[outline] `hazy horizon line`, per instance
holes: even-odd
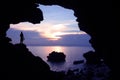
[[[33,44],[25,44],[28,46],[64,46],[73,47],[71,46],[76,47],[93,47],[89,45],[45,45]]]

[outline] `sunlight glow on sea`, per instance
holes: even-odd
[[[85,60],[83,56],[82,57],[83,53],[85,53],[91,50],[93,51],[95,50],[91,47],[83,47],[79,46],[75,47],[71,46],[73,47],[67,46],[28,46],[29,50],[36,56],[38,56],[42,58],[47,64],[48,62],[49,67],[50,65],[51,70],[55,71],[59,71],[63,70],[74,69],[79,68],[84,64],[73,65],[73,61],[78,60]],[[64,53],[66,56],[66,61],[61,63],[57,63],[49,62],[47,60],[47,56],[53,51],[64,52]]]

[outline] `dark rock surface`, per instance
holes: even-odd
[[[79,64],[84,63],[84,60],[77,60],[72,63],[75,65]]]
[[[42,80],[40,79],[49,80],[56,80],[56,76],[55,75],[57,75],[57,77],[61,77],[58,79],[61,80],[62,76],[60,75],[59,74],[59,73],[51,71],[50,68],[47,63],[44,62],[40,57],[36,57],[27,49],[26,45],[22,43],[13,45],[14,44],[9,43],[10,39],[8,38],[5,39],[7,40],[0,41],[0,54],[1,52],[0,61],[0,75],[1,73],[0,78],[2,80],[24,80],[22,79],[29,80],[27,79],[34,80]]]
[[[7,38],[6,37],[6,32],[9,28],[9,24],[12,23],[17,23],[27,21],[34,23],[38,23],[42,20],[43,20],[42,12],[40,10],[36,9],[36,4],[33,3],[39,3],[47,5],[59,5],[64,7],[70,9],[74,10],[74,14],[77,18],[78,24],[81,30],[82,30],[88,33],[91,37],[91,38],[90,42],[95,50],[95,53],[100,56],[111,69],[113,69],[113,63],[111,62],[115,62],[113,58],[113,54],[115,53],[119,53],[118,49],[116,47],[117,44],[119,43],[117,34],[119,33],[116,30],[117,25],[115,23],[115,17],[113,17],[113,9],[116,9],[112,7],[112,0],[71,0],[33,0],[27,1],[19,0],[15,1],[11,0],[6,2],[5,0],[3,1],[4,0],[0,1],[0,11],[1,9],[0,16],[0,50],[1,56],[0,60],[1,64],[1,71],[5,71],[14,69],[15,70],[14,66],[11,65],[15,63],[18,64],[16,60],[17,59],[16,54],[18,52],[13,52],[14,47],[16,47],[12,44],[10,43],[6,43],[11,40]],[[118,14],[114,15],[117,16],[117,15]],[[9,67],[10,69],[7,68]],[[114,64],[115,66],[115,63]]]
[[[86,59],[86,63],[89,64],[96,64],[101,63],[101,59],[98,55],[98,54],[92,51],[90,51],[88,52],[83,54],[84,58]]]
[[[55,62],[64,62],[66,57],[66,55],[62,52],[58,52],[55,51],[51,52],[48,56],[47,55],[48,61]]]

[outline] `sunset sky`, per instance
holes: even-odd
[[[47,6],[41,5],[37,8],[40,8],[42,10],[43,14],[44,20],[39,23],[41,24],[33,24],[29,22],[21,22],[17,24],[10,24],[10,28],[7,33],[7,36],[11,38],[12,39],[12,43],[19,43],[20,36],[19,35],[21,31],[24,33],[25,39],[24,43],[28,45],[63,45],[70,46],[68,45],[79,46],[90,46],[90,43],[88,42],[90,38],[91,37],[84,32],[79,30],[81,29],[78,28],[78,23],[76,21],[76,17],[74,15],[74,11],[70,10],[71,9],[66,9],[62,7],[54,5],[52,6]]]

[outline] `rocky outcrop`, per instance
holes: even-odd
[[[0,16],[0,37],[4,37],[6,36],[6,32],[9,28],[9,25],[12,24],[16,24],[20,22],[29,22],[36,23],[40,23],[41,20],[43,20],[43,18],[41,10],[40,10],[37,8],[35,8],[39,5],[35,4],[36,2],[36,0],[26,1],[23,0],[15,1],[14,0],[8,1],[7,2],[3,0],[4,1],[0,1],[0,11],[1,9]],[[5,7],[8,6],[10,7]]]
[[[86,63],[89,64],[97,64],[101,63],[101,59],[98,55],[98,54],[92,51],[90,51],[83,54],[83,55],[86,60]]]
[[[48,61],[55,62],[64,62],[66,57],[66,55],[62,52],[58,52],[55,51],[51,52],[48,56],[47,55]]]
[[[21,43],[22,44],[16,44],[14,45],[9,42],[10,41],[12,41],[8,38],[6,38],[6,39],[0,42],[1,46],[0,44],[0,54],[1,52],[0,61],[1,64],[0,69],[0,75],[1,73],[0,77],[5,80],[24,80],[22,79],[39,80],[43,79],[46,80],[56,80],[56,76],[55,75],[57,75],[57,77],[63,78],[57,74],[59,74],[59,73],[51,71],[50,68],[47,63],[46,63],[39,57],[34,56],[27,48],[25,44]]]
[[[76,19],[81,30],[82,30],[88,33],[91,37],[91,38],[90,42],[95,50],[95,53],[100,56],[111,69],[112,69],[113,66],[111,62],[114,62],[112,58],[113,58],[113,53],[117,53],[119,52],[115,46],[119,43],[117,39],[118,36],[115,36],[118,34],[116,30],[116,24],[114,24],[115,20],[113,18],[112,5],[112,1],[110,0],[72,0],[36,0],[26,1],[20,0],[18,1],[11,1],[6,3],[6,1],[0,1],[0,11],[1,9],[0,16],[0,40],[1,52],[4,48],[5,49],[8,51],[11,51],[11,49],[8,50],[6,49],[9,48],[13,48],[12,44],[7,44],[4,40],[6,40],[6,32],[9,28],[9,24],[12,23],[16,23],[25,21],[29,21],[35,23],[39,22],[43,19],[41,11],[38,11],[35,7],[37,6],[33,3],[39,3],[47,5],[59,5],[64,7],[70,9],[74,10],[74,15],[78,18]],[[4,56],[5,56],[9,58],[9,61],[13,59],[8,56],[9,55],[4,54],[0,53]],[[2,62],[6,62],[8,60],[1,58],[5,61]],[[6,45],[2,45],[3,43],[2,40]],[[6,5],[8,6],[10,7],[6,7]],[[5,53],[7,51],[3,52]]]

